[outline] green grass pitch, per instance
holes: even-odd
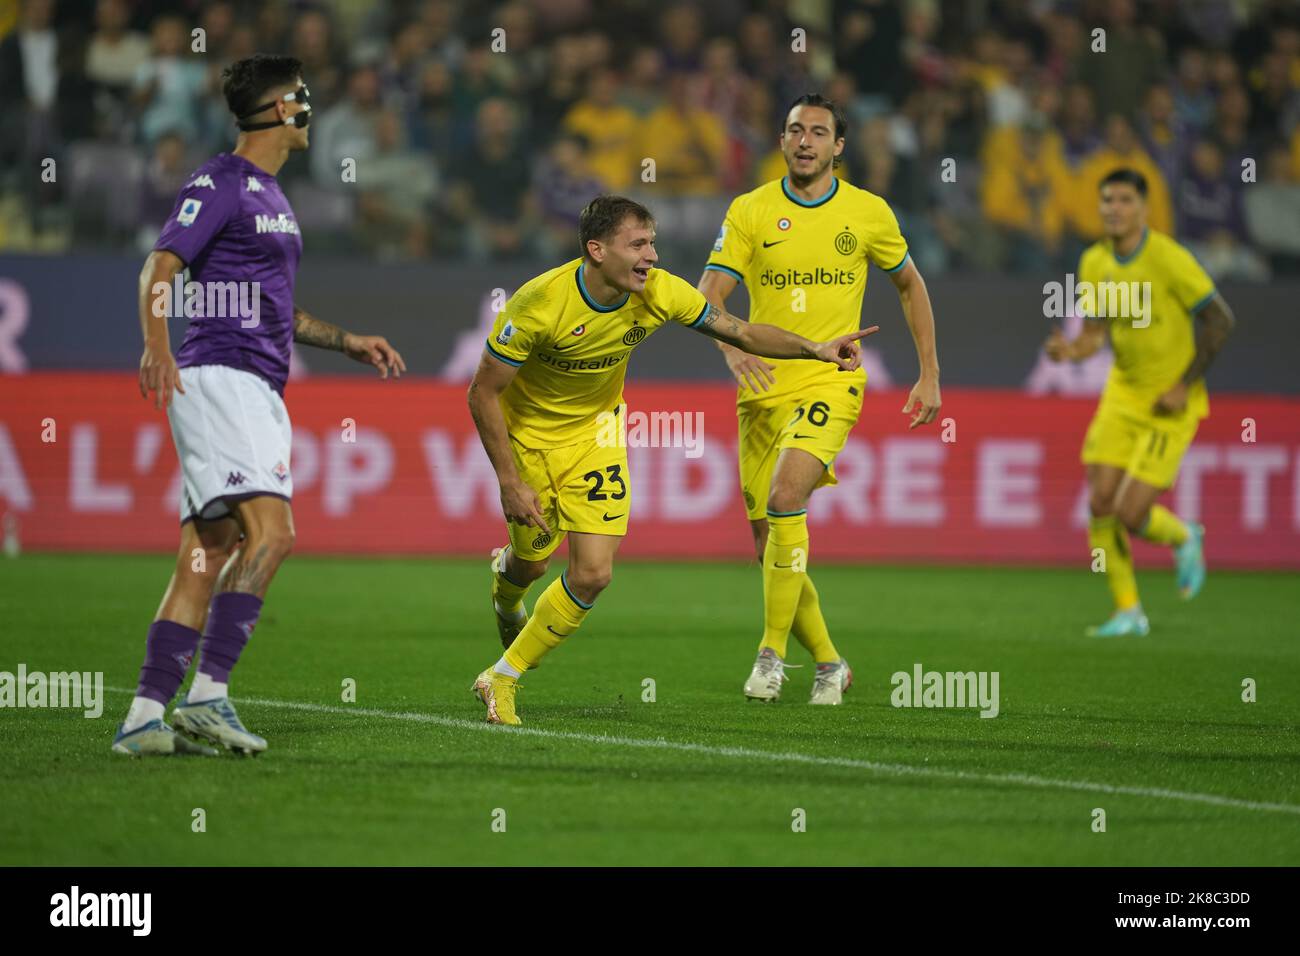
[[[101,719],[57,709],[0,710],[4,760],[2,864],[436,864],[1271,865],[1300,863],[1300,577],[1293,574],[1212,573],[1204,593],[1190,605],[1176,600],[1169,572],[1139,573],[1153,634],[1147,639],[1088,640],[1081,631],[1108,611],[1104,584],[1084,570],[814,566],[832,636],[856,672],[856,685],[839,709],[807,706],[813,668],[794,669],[780,704],[748,703],[740,694],[760,633],[761,579],[753,565],[623,562],[584,628],[525,679],[520,697],[525,732],[485,727],[469,684],[501,652],[488,607],[487,561],[292,558],[281,571],[232,685],[244,721],[271,744],[259,758],[131,760],[108,753],[130,692],[109,692]],[[0,561],[0,670],[103,671],[109,688],[133,688],[146,630],[171,567],[168,556],[37,556]],[[920,662],[926,670],[998,671],[1001,714],[982,720],[975,710],[893,708],[890,678]],[[1256,681],[1258,702],[1242,702],[1243,679]],[[344,679],[356,680],[356,703],[341,700]],[[192,832],[195,808],[205,811],[206,832]],[[1093,832],[1094,808],[1106,813],[1106,832]],[[642,701],[644,679],[655,681],[655,702]],[[809,663],[792,638],[789,662]],[[806,830],[794,833],[795,810],[803,810]]]

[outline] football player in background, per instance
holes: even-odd
[[[1149,634],[1149,623],[1140,603],[1129,544],[1130,533],[1173,549],[1178,590],[1185,600],[1197,596],[1204,583],[1203,525],[1184,521],[1156,500],[1174,483],[1182,459],[1209,407],[1204,374],[1236,324],[1230,309],[1194,256],[1169,236],[1147,227],[1147,179],[1135,170],[1124,168],[1109,173],[1100,183],[1100,208],[1106,236],[1083,252],[1078,269],[1079,308],[1086,317],[1081,335],[1069,341],[1056,329],[1044,347],[1051,359],[1078,361],[1097,353],[1109,335],[1115,359],[1084,441],[1080,461],[1085,465],[1090,503],[1089,544],[1104,553],[1105,572],[1115,608],[1111,618],[1087,632],[1096,638]],[[1129,289],[1123,297],[1110,294],[1121,285]],[[1110,309],[1114,302],[1128,302],[1128,308]]]

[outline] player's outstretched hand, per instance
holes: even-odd
[[[733,347],[727,347],[724,351],[725,360],[738,385],[747,388],[757,393],[767,391],[775,382],[774,367],[762,358]]]
[[[507,521],[533,527],[537,527],[549,535],[551,531],[547,525],[541,512],[539,499],[534,489],[522,482],[501,486],[501,499],[503,511]]]
[[[1053,330],[1043,346],[1044,351],[1050,360],[1057,362],[1065,360],[1069,357],[1069,343],[1059,328]]]
[[[818,358],[837,365],[842,371],[853,371],[861,367],[861,356],[858,340],[879,331],[879,326],[872,326],[817,345],[815,351]]]
[[[168,407],[172,397],[173,389],[183,394],[185,393],[176,362],[169,348],[146,343],[140,364],[139,385],[142,397],[148,399],[150,392],[154,392],[155,409],[162,409]]]
[[[911,412],[914,407],[918,409],[909,424],[909,431],[920,425],[933,422],[941,405],[940,387],[936,378],[922,377],[912,390],[902,410],[905,415]]]
[[[343,350],[345,354],[357,361],[374,366],[380,373],[381,377],[386,379],[391,371],[395,378],[400,378],[401,372],[405,371],[406,367],[399,353],[381,336],[357,335],[350,333],[344,337]]]

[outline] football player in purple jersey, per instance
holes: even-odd
[[[140,394],[166,410],[182,470],[181,539],[175,570],[150,628],[135,698],[111,748],[114,752],[135,755],[186,753],[216,754],[198,738],[244,754],[264,751],[267,741],[244,728],[228,698],[229,675],[255,628],[269,584],[293,545],[291,429],[283,398],[293,341],[334,350],[375,367],[384,379],[406,370],[401,355],[381,336],[356,335],[314,318],[296,305],[292,294],[303,243],[295,216],[275,177],[291,153],[307,149],[311,106],[297,58],[259,54],[232,64],[223,73],[223,94],[241,129],[235,149],[203,163],[186,184],[140,275],[139,297],[144,346],[139,378]],[[183,289],[188,326],[183,343],[173,358],[166,324],[174,285]],[[197,649],[200,661],[186,700],[174,710],[170,727],[163,714],[182,683]],[[188,268],[190,281],[182,286],[175,279]]]

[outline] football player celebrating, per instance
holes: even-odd
[[[494,558],[492,596],[497,623],[507,647],[503,656],[480,674],[471,688],[487,709],[488,723],[519,724],[515,701],[519,677],[579,628],[611,578],[614,556],[627,528],[631,499],[626,443],[611,435],[610,418],[623,413],[622,390],[628,358],[633,348],[665,323],[679,323],[753,353],[779,359],[803,358],[851,373],[861,365],[857,340],[876,330],[842,330],[827,341],[816,342],[771,325],[753,325],[725,312],[681,278],[656,268],[655,223],[647,208],[625,197],[601,196],[586,205],[579,222],[581,256],[528,281],[511,297],[497,319],[468,393],[469,408],[499,482],[510,542]],[[568,568],[539,597],[529,618],[522,602],[529,585],[545,573],[550,557],[566,535],[569,541]]]
[[[264,751],[267,741],[244,728],[228,698],[229,676],[256,625],[270,581],[293,544],[290,422],[282,399],[293,341],[339,351],[396,377],[406,366],[383,337],[354,335],[312,317],[294,304],[293,290],[302,244],[296,219],[275,177],[291,153],[308,148],[310,106],[298,59],[260,54],[234,63],[223,72],[223,94],[241,129],[234,152],[219,154],[199,168],[187,184],[140,274],[140,314],[145,343],[139,375],[140,394],[166,408],[182,471],[181,540],[176,567],[149,632],[136,695],[111,749],[130,756],[217,752],[178,734],[164,720],[164,710],[180,687],[197,649],[201,658],[187,698],[171,715],[176,729],[242,753]],[[185,269],[211,303],[213,290],[234,290],[252,314],[191,315],[184,341],[173,358],[161,295]]]
[[[1147,179],[1139,172],[1125,168],[1112,171],[1100,183],[1100,209],[1106,236],[1083,252],[1078,269],[1079,304],[1086,320],[1079,338],[1067,341],[1058,328],[1044,344],[1050,359],[1078,361],[1097,353],[1109,336],[1115,359],[1082,447],[1090,500],[1089,543],[1105,555],[1105,573],[1116,610],[1105,623],[1087,630],[1092,637],[1148,635],[1150,626],[1140,604],[1129,543],[1130,533],[1173,549],[1178,590],[1186,600],[1200,592],[1206,576],[1201,525],[1184,521],[1156,501],[1173,484],[1183,457],[1209,407],[1204,373],[1236,324],[1230,309],[1196,259],[1172,238],[1147,226]],[[1106,314],[1111,301],[1130,302],[1126,315]],[[1121,284],[1134,292],[1123,297],[1112,297],[1107,290]]]
[[[798,98],[788,111],[780,139],[788,174],[733,200],[698,287],[719,308],[740,282],[748,284],[752,321],[827,339],[858,326],[870,263],[884,270],[896,287],[918,356],[921,373],[903,408],[912,428],[934,421],[941,404],[933,314],[925,283],[910,256],[893,212],[882,198],[836,178],[833,170],[845,146],[845,122],[834,103],[815,93]],[[816,672],[810,703],[837,705],[853,680],[851,670],[831,640],[808,568],[809,548],[806,508],[815,488],[836,483],[833,463],[860,415],[866,379],[863,369],[848,376],[798,358],[770,364],[725,341],[718,343],[738,384],[739,464],[741,486],[764,582],[764,633],[743,694],[748,698],[775,702],[781,694],[788,637],[791,632],[814,657]]]

